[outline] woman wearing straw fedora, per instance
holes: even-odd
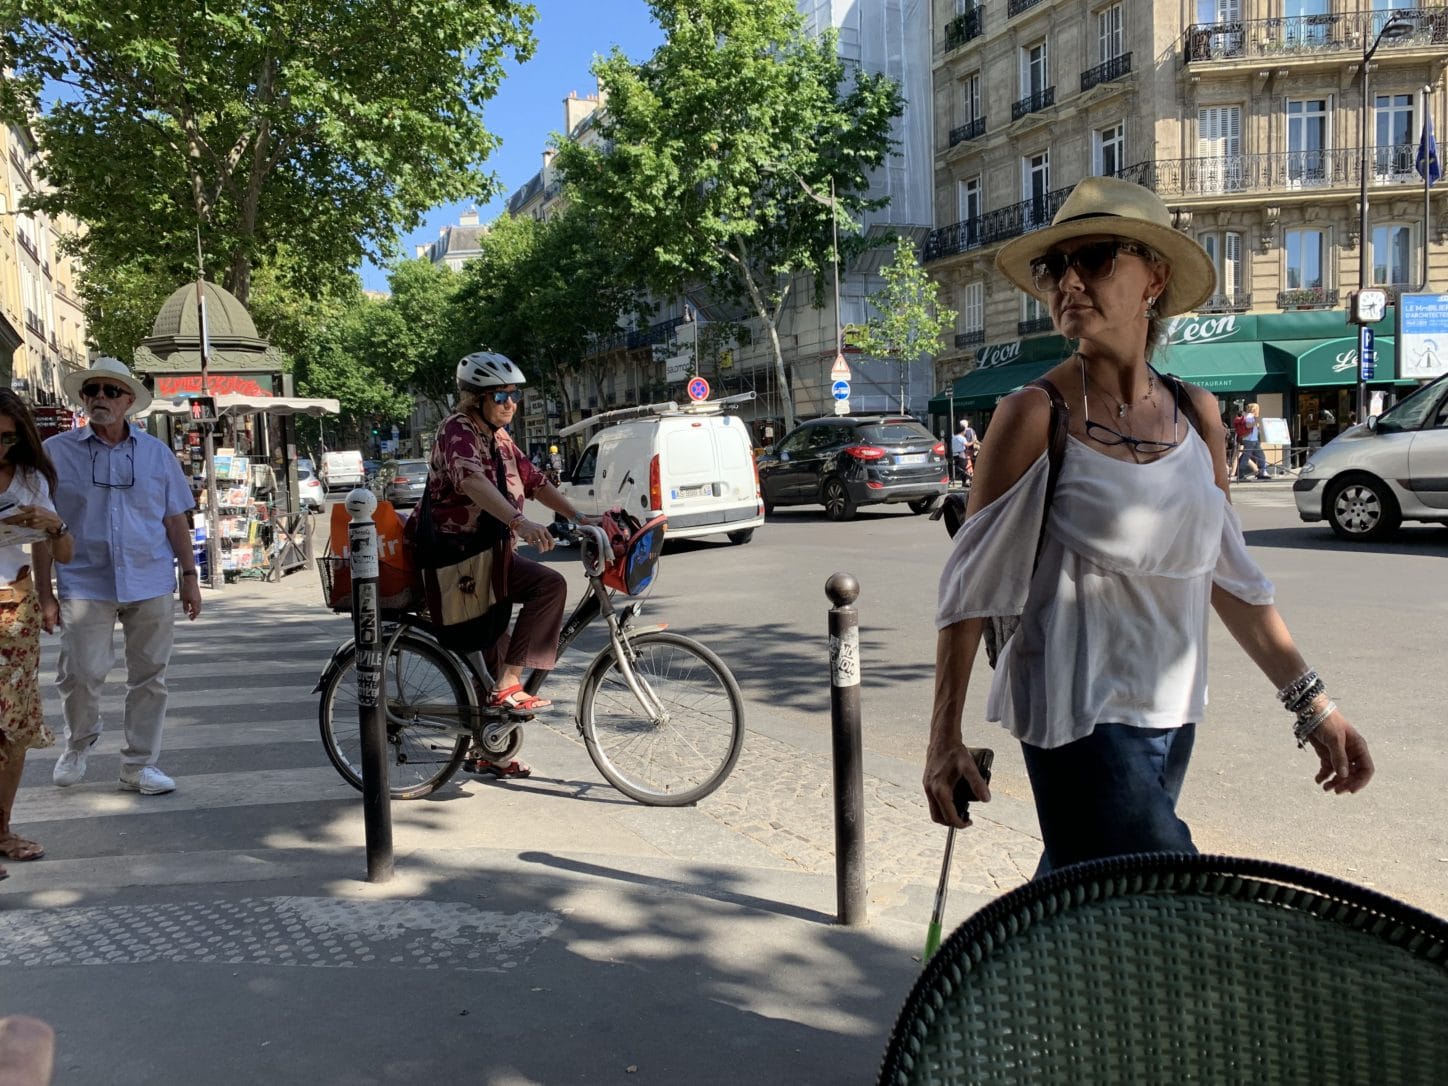
[[[933,821],[963,829],[951,795],[962,778],[981,800],[990,795],[962,739],[960,718],[983,633],[996,664],[986,714],[1020,740],[1045,847],[1038,875],[1070,863],[1132,852],[1195,852],[1189,829],[1176,814],[1176,804],[1206,697],[1208,605],[1274,686],[1294,721],[1290,735],[1318,753],[1317,784],[1333,794],[1357,793],[1374,773],[1367,745],[1326,693],[1324,682],[1304,661],[1273,605],[1273,587],[1249,554],[1227,495],[1224,437],[1214,397],[1153,368],[1150,351],[1163,338],[1165,318],[1193,309],[1215,290],[1214,266],[1203,249],[1172,227],[1166,206],[1149,190],[1118,179],[1093,177],[1079,182],[1049,226],[1006,244],[996,258],[997,269],[1013,284],[1047,303],[1056,329],[1077,347],[1060,365],[999,403],[976,471],[967,511],[939,583],[935,696],[923,783]]]

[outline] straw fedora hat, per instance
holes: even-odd
[[[1123,179],[1091,176],[1080,181],[1066,199],[1050,225],[1009,242],[996,254],[997,269],[1021,290],[1044,300],[1046,296],[1036,289],[1030,269],[1030,263],[1064,240],[1082,236],[1104,235],[1137,240],[1157,252],[1172,269],[1170,280],[1154,307],[1159,316],[1171,316],[1194,309],[1214,293],[1217,279],[1213,262],[1203,248],[1171,225],[1170,214],[1161,199],[1148,189]]]
[[[112,357],[98,357],[88,370],[67,374],[62,380],[62,389],[69,398],[76,403],[84,406],[80,391],[84,385],[93,381],[106,382],[126,386],[131,392],[134,400],[125,413],[129,416],[134,416],[148,409],[152,401],[152,394],[127,368],[120,360]]]

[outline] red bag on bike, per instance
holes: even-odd
[[[602,527],[608,537],[615,557],[607,565],[601,579],[607,587],[632,595],[641,594],[652,582],[664,541],[667,518],[661,515],[643,523],[636,517],[619,508],[604,513]]]

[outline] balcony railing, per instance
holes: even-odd
[[[1284,193],[1322,189],[1347,189],[1359,187],[1363,155],[1360,148],[1347,148],[1169,159],[1134,165],[1119,174],[1153,189],[1162,197],[1193,197],[1231,194]],[[1369,149],[1370,185],[1421,184],[1414,170],[1416,144],[1401,144]]]
[[[952,129],[949,138],[949,146],[953,147],[962,142],[978,138],[985,133],[986,125],[986,120],[984,116],[973,119],[965,124]]]
[[[955,333],[954,344],[957,349],[964,349],[981,346],[985,341],[984,328],[969,331]]]
[[[1320,309],[1337,307],[1339,303],[1339,292],[1336,288],[1308,287],[1277,292],[1277,306],[1281,309]]]
[[[1203,313],[1230,313],[1245,312],[1251,308],[1252,294],[1234,293],[1223,294],[1214,294],[1196,308],[1196,312]]]
[[[1083,93],[1100,84],[1115,81],[1130,73],[1132,53],[1128,52],[1104,62],[1082,73],[1080,79],[1080,88]]]
[[[979,5],[951,19],[947,24],[945,32],[945,50],[949,52],[967,43],[983,33],[983,9]]]
[[[1340,52],[1362,53],[1389,19],[1415,24],[1417,30],[1403,37],[1383,40],[1383,47],[1423,46],[1448,42],[1448,9],[1399,9],[1390,11],[1304,15],[1276,18],[1190,25],[1183,39],[1185,63],[1246,58],[1278,58]]]
[[[1054,105],[1054,86],[1041,90],[1013,103],[1012,108],[1012,121],[1018,120],[1032,113],[1038,112]]]
[[[976,218],[932,231],[926,241],[923,260],[928,262],[1007,240],[1049,223],[1071,190],[1066,187],[985,214]]]
[[[1051,331],[1054,326],[1051,318],[1047,316],[1018,322],[1018,335],[1023,336],[1040,332]]]
[[[1008,5],[1008,17],[1012,17],[1021,13],[1035,6],[1043,0],[1009,0]]]

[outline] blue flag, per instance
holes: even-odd
[[[1415,165],[1417,172],[1430,186],[1442,177],[1442,171],[1440,166],[1431,113],[1426,114]]]

